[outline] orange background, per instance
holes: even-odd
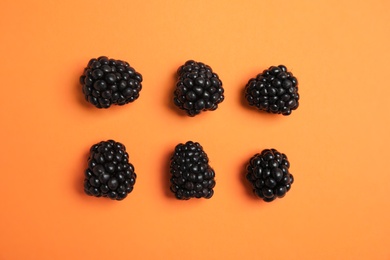
[[[0,4],[1,74],[0,114],[1,118],[0,195],[1,199],[0,232],[0,259],[315,259],[390,259],[389,145],[390,119],[389,114],[390,2],[385,0],[367,1],[194,1],[20,1],[2,0]],[[139,100],[126,106],[100,110],[84,101],[78,80],[89,59],[102,55],[127,61],[145,77]],[[124,143],[138,175],[134,191],[123,201],[119,202],[86,196],[83,192],[83,175],[90,145],[111,138]],[[177,201],[169,192],[168,160],[176,144],[188,140],[199,141],[209,156],[211,166],[216,170],[215,196],[209,200]],[[172,103],[176,69],[188,59],[202,61],[210,65],[223,81],[226,95],[218,110],[191,118],[181,115]],[[300,107],[287,117],[264,114],[248,107],[243,100],[242,91],[248,79],[270,66],[284,63],[299,80]],[[251,156],[264,149],[272,147],[287,154],[295,181],[286,197],[269,204],[255,198],[243,178],[244,166]]]

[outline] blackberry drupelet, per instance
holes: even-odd
[[[104,56],[98,57],[100,58],[90,60],[87,67],[84,70],[83,74],[80,78],[80,82],[82,86],[82,90],[86,100],[98,108],[109,108],[112,104],[123,105],[134,101],[139,97],[139,93],[142,88],[142,75],[139,73],[125,61],[110,59]]]
[[[208,110],[212,111],[217,109],[219,103],[221,103],[224,99],[222,83],[217,74],[213,72],[210,66],[200,62],[196,62],[192,60],[189,60],[177,70],[178,80],[174,94],[174,104],[184,111],[190,116],[194,116],[198,114],[202,111],[206,111]]]
[[[136,179],[136,174],[134,171],[134,166],[130,163],[128,154],[124,145],[118,142],[111,140],[103,141],[92,146],[90,150],[90,155],[88,159],[88,167],[85,171],[84,190],[87,195],[98,197],[108,197],[114,200],[123,200],[133,189]]]
[[[293,175],[289,171],[290,164],[285,154],[281,153],[274,149],[265,149],[259,154],[254,155],[250,160],[246,170],[246,177],[253,186],[253,192],[265,201],[270,202],[274,200],[278,197],[282,199],[290,189],[291,185],[294,181]]]
[[[171,175],[170,182],[170,189],[175,195],[176,199],[186,200],[193,198],[204,198],[208,199],[212,197],[214,193],[213,189],[215,186],[215,172],[210,166],[208,157],[200,144],[196,142],[189,141],[185,144],[178,144],[170,161],[170,171]]]
[[[290,115],[293,110],[297,109],[299,105],[298,82],[291,72],[288,72],[286,67],[283,64],[278,66],[272,66],[268,69],[257,75],[257,77],[250,79],[245,88],[245,97],[251,106],[255,106],[260,110],[277,114]]]

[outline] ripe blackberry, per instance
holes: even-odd
[[[94,58],[89,61],[88,65],[84,70],[83,74],[80,78],[80,82],[82,86],[82,90],[86,100],[98,108],[109,108],[112,104],[123,105],[134,101],[139,97],[139,93],[142,88],[142,75],[139,73],[125,61],[110,59],[104,56],[102,56],[96,59]]]
[[[129,157],[124,145],[118,142],[111,140],[103,141],[92,146],[90,150],[90,155],[88,159],[88,167],[85,171],[84,190],[87,195],[98,197],[108,197],[114,200],[121,200],[127,197],[127,196],[133,189],[136,179],[136,174],[134,171],[134,167],[129,161]]]
[[[185,144],[178,144],[170,161],[170,171],[171,175],[170,182],[170,189],[175,195],[176,199],[186,200],[193,198],[199,198],[203,197],[207,199],[211,198],[214,193],[213,189],[216,183],[215,180],[215,171],[208,165],[209,160],[207,155],[200,144],[196,142],[189,141]]]
[[[293,175],[289,171],[290,164],[285,154],[281,153],[274,149],[265,149],[259,154],[254,155],[250,160],[247,166],[246,178],[248,179],[253,186],[253,192],[265,201],[270,202],[278,197],[282,199],[290,189],[291,185],[294,181]]]
[[[181,109],[186,111],[189,116],[194,116],[198,114],[202,111],[206,111],[208,110],[212,111],[217,109],[219,103],[221,103],[224,99],[222,83],[217,74],[212,71],[211,67],[203,63],[189,60],[177,70],[178,80],[174,94],[174,103]]]
[[[271,113],[287,115],[290,115],[293,110],[297,109],[299,105],[298,82],[291,72],[288,72],[286,67],[283,64],[278,66],[271,66],[268,70],[264,70],[263,73],[258,74],[256,78],[250,79],[245,88],[245,97],[251,106],[254,106],[261,110]]]

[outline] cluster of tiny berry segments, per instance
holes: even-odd
[[[87,101],[98,108],[108,108],[112,105],[124,105],[138,99],[142,86],[142,75],[129,65],[126,61],[111,59],[105,56],[91,59],[80,78],[83,93]],[[124,145],[112,140],[99,142],[91,147],[88,162],[88,167],[85,171],[84,190],[87,195],[98,197],[106,197],[116,200],[123,200],[133,190],[137,176],[134,170],[134,166],[129,162],[129,156]],[[210,198],[214,195],[215,179],[215,172],[209,164],[209,159],[202,146],[196,142],[189,141],[177,145],[170,160],[170,189],[176,198],[182,200],[187,200],[191,198]],[[199,114],[203,111],[212,111],[217,109],[219,104],[224,100],[224,90],[222,86],[222,82],[209,65],[189,59],[185,64],[179,67],[177,71],[178,78],[174,94],[174,104],[192,117]],[[245,97],[250,105],[269,113],[288,115],[299,106],[298,81],[284,65],[270,67],[250,80],[245,87]],[[246,178],[252,184],[254,193],[266,202],[270,202],[278,198],[283,198],[290,189],[294,179],[289,170],[290,165],[286,155],[274,149],[265,149],[259,154],[255,154],[250,160],[246,168]]]
[[[88,167],[85,171],[84,190],[89,195],[99,197],[108,197],[114,200],[122,200],[127,197],[128,194],[132,192],[136,179],[136,175],[134,167],[129,161],[129,156],[124,145],[113,140],[98,142],[90,148],[90,154],[88,160]]]
[[[245,88],[245,97],[250,105],[256,107],[260,110],[277,114],[290,115],[293,110],[297,109],[299,105],[298,82],[291,72],[288,72],[286,67],[283,64],[278,66],[272,66],[268,69],[257,75],[257,77],[250,79]]]
[[[285,154],[281,153],[274,149],[265,149],[259,154],[254,155],[250,160],[247,166],[246,179],[252,184],[254,193],[265,201],[270,202],[277,198],[283,198],[288,191],[289,191],[294,180],[293,175],[289,171],[290,164]]]
[[[174,93],[174,102],[176,106],[185,111],[190,116],[194,116],[202,112],[208,110],[212,111],[217,109],[219,104],[224,100],[224,91],[221,81],[216,73],[214,73],[211,67],[201,62],[196,62],[192,60],[189,60],[177,70],[178,79]]]
[[[200,143],[189,141],[186,143],[177,145],[170,161],[170,171],[171,175],[170,182],[171,184],[170,189],[175,195],[177,199],[186,200],[193,198],[204,198],[208,199],[212,197],[214,193],[213,189],[216,183],[215,180],[215,172],[210,166],[208,157]]]
[[[134,68],[130,66],[128,62],[113,59],[109,59],[104,56],[102,56],[96,59],[91,59],[85,69],[83,74],[80,78],[81,87],[87,101],[98,108],[109,108],[112,104],[123,105],[134,101],[139,97],[139,93],[142,88],[142,76],[140,73],[136,72]]]

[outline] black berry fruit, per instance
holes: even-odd
[[[194,116],[198,114],[202,111],[213,110],[217,109],[219,103],[221,103],[224,99],[222,83],[217,74],[212,71],[211,67],[203,63],[189,60],[177,70],[178,80],[174,94],[174,103],[181,109],[186,111],[189,116]]]
[[[200,144],[196,142],[189,141],[185,144],[178,144],[170,161],[170,171],[171,175],[170,182],[170,189],[175,195],[176,199],[186,200],[193,198],[206,198],[208,199],[212,197],[214,193],[213,189],[215,186],[215,172],[209,165],[209,160],[207,155]]]
[[[142,75],[139,73],[125,61],[110,59],[104,56],[102,56],[96,59],[91,59],[85,69],[83,74],[80,78],[80,82],[82,86],[82,90],[86,100],[98,108],[109,108],[112,104],[123,105],[134,101],[139,97],[139,93],[142,88]]]
[[[246,178],[248,179],[253,186],[253,192],[265,201],[270,202],[278,197],[282,199],[290,189],[291,185],[294,181],[293,175],[289,171],[290,164],[285,154],[281,153],[274,149],[265,149],[259,154],[254,155],[250,160],[247,166]]]
[[[288,72],[286,67],[283,64],[278,66],[272,66],[268,69],[257,75],[257,77],[250,79],[245,88],[245,97],[251,106],[255,106],[260,110],[277,114],[290,115],[293,110],[297,109],[299,105],[298,82],[291,72]]]
[[[85,171],[84,189],[85,193],[91,196],[102,197],[108,197],[114,200],[123,200],[133,189],[136,179],[136,174],[134,171],[134,166],[130,163],[128,154],[124,145],[118,142],[111,140],[107,141],[103,141],[92,146],[90,150],[90,155],[88,161],[88,167]]]

